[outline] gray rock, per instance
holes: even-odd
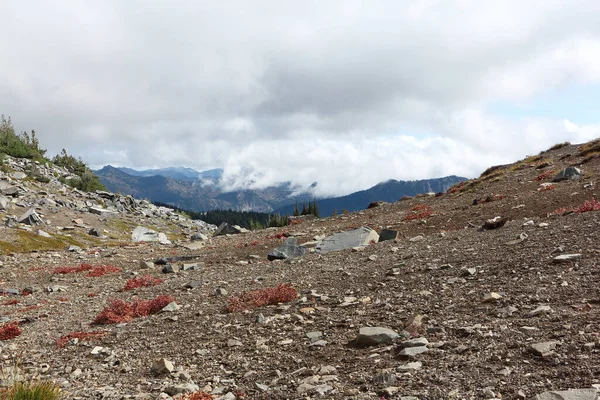
[[[67,251],[72,252],[78,252],[82,250],[81,247],[73,245],[70,245],[67,249]]]
[[[0,195],[0,210],[4,211],[9,210],[12,204],[11,200],[7,197],[3,196]]]
[[[399,231],[390,229],[383,229],[380,234],[378,242],[380,242],[397,239],[399,234]]]
[[[225,222],[223,222],[217,229],[213,234],[213,236],[217,236],[229,234],[237,234],[244,233],[248,232],[248,230],[244,228],[242,228],[236,225],[231,225]]]
[[[170,303],[160,310],[160,312],[171,312],[178,311],[181,307],[176,302],[172,302]]]
[[[169,241],[164,233],[160,233],[148,228],[140,226],[137,226],[132,233],[131,237],[133,242],[158,242],[162,244],[170,244],[171,242]]]
[[[399,372],[407,372],[414,371],[418,370],[422,368],[422,363],[418,361],[414,362],[412,362],[402,365],[396,367],[396,371]]]
[[[374,376],[372,380],[375,385],[384,386],[389,386],[395,384],[397,380],[395,374],[393,373],[381,373],[383,374],[378,374]]]
[[[174,365],[168,360],[163,358],[154,362],[151,368],[151,371],[156,374],[164,374],[171,373],[174,369]]]
[[[396,354],[400,357],[406,357],[411,358],[423,353],[427,352],[429,349],[425,346],[417,346],[415,347],[409,347],[403,348]]]
[[[42,230],[39,230],[38,233],[38,235],[44,237],[48,238],[52,238],[52,236],[48,233]]]
[[[28,225],[36,225],[41,224],[44,222],[43,221],[33,208],[31,209],[30,209],[18,218],[17,222],[20,223]]]
[[[530,351],[536,355],[544,357],[549,355],[553,353],[557,346],[558,342],[554,341],[550,341],[546,342],[543,342],[535,343],[530,346]]]
[[[590,388],[588,389],[571,389],[563,391],[548,391],[537,395],[535,399],[538,400],[599,400],[599,395],[598,390],[594,388]]]
[[[382,327],[363,327],[359,329],[359,333],[354,342],[355,345],[364,347],[377,345],[379,344],[392,342],[394,340],[399,337],[398,333],[388,328]]]
[[[356,247],[361,247],[369,245],[371,243],[377,243],[379,240],[379,235],[372,229],[365,227],[361,227],[350,231],[341,232],[328,237],[322,240],[316,247],[316,253],[325,254],[334,251],[339,251]]]
[[[184,287],[187,289],[194,289],[202,286],[202,282],[200,281],[190,281],[192,282],[188,282]]]
[[[167,264],[162,268],[162,272],[165,273],[175,273],[176,271],[176,267],[175,267],[171,264]]]
[[[565,255],[561,255],[554,257],[552,262],[556,264],[565,263],[580,259],[582,256],[582,254],[563,254]]]
[[[104,216],[111,216],[117,214],[118,214],[118,212],[114,210],[106,209],[99,207],[89,207],[89,212],[97,215]]]
[[[21,180],[27,177],[27,174],[23,172],[19,171],[15,171],[15,172],[10,173],[11,178],[18,180]]]
[[[99,237],[103,237],[102,231],[101,233],[97,228],[91,228],[88,232],[89,235],[92,236]]]
[[[167,386],[162,390],[166,393],[172,396],[179,394],[190,393],[198,392],[200,389],[197,384],[190,382],[186,382],[188,383],[175,384]]]
[[[198,232],[196,233],[195,233],[191,236],[191,240],[196,241],[206,241],[208,240],[208,236],[202,233]]]
[[[545,306],[540,306],[533,310],[527,314],[530,317],[534,317],[545,314],[553,312],[553,310],[550,306],[544,305]]]
[[[154,263],[149,261],[140,260],[139,263],[139,268],[142,269],[150,269],[154,268]]]
[[[278,259],[289,259],[297,257],[301,257],[308,251],[306,247],[301,246],[297,245],[297,241],[295,237],[290,237],[285,241],[283,245],[277,248],[270,251],[267,256],[268,260],[271,261]]]
[[[426,346],[430,343],[429,342],[425,337],[421,337],[417,338],[411,339],[401,342],[398,346],[398,348],[402,348],[417,347]]]
[[[315,341],[323,337],[323,333],[319,331],[315,331],[311,332],[308,332],[305,336],[313,341]]]
[[[580,169],[572,166],[566,168],[560,172],[553,178],[553,182],[558,182],[566,180],[577,179],[581,177],[582,173]]]

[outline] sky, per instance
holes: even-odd
[[[16,130],[34,130],[50,156],[64,149],[96,168],[108,164],[142,169],[184,165],[201,171],[222,166],[229,189],[249,183],[258,188],[289,180],[304,188],[317,180],[317,195],[339,195],[363,189],[389,179],[410,180],[455,175],[474,177],[491,165],[510,163],[564,141],[579,143],[600,137],[600,1],[596,0],[426,0],[230,1],[136,0],[70,1],[0,0],[0,113],[11,117]]]

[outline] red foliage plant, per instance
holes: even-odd
[[[163,283],[164,281],[158,278],[149,275],[139,277],[135,277],[128,280],[125,285],[120,291],[126,291],[141,287],[149,287],[158,285]]]
[[[9,340],[18,336],[23,332],[19,329],[17,322],[11,322],[4,325],[4,326],[0,328],[0,340]]]
[[[9,300],[1,304],[1,305],[6,306],[11,305],[15,305],[19,303],[19,300],[15,299],[11,299],[13,300]]]
[[[563,215],[569,212],[580,213],[595,211],[600,211],[600,201],[594,199],[591,200],[585,201],[582,205],[569,208],[560,208],[552,212],[553,215]]]
[[[109,299],[109,305],[102,310],[91,324],[95,325],[102,325],[128,322],[135,318],[148,316],[157,313],[174,300],[173,298],[167,295],[160,295],[152,300],[137,300],[131,303],[118,299]]]
[[[287,237],[290,235],[286,232],[279,232],[279,233],[272,235],[270,235],[266,236],[266,239],[282,239]]]
[[[228,297],[226,310],[229,312],[237,312],[256,308],[267,305],[290,302],[297,298],[298,294],[296,289],[292,288],[290,284],[282,284],[276,287],[260,289],[244,293],[238,296]]]
[[[177,397],[177,400],[211,400],[215,398],[215,397],[203,391],[199,391],[201,392],[190,393],[182,395],[179,397]]]
[[[412,213],[405,215],[403,218],[404,221],[408,221],[426,218],[432,215],[432,210],[430,209],[432,208],[427,205],[423,204],[420,204],[415,206],[410,210]]]
[[[56,344],[58,348],[62,348],[70,341],[74,339],[78,339],[80,341],[89,341],[106,336],[110,333],[107,331],[99,331],[85,332],[81,331],[79,332],[73,332],[69,334],[56,339]]]
[[[542,173],[532,180],[536,181],[540,181],[548,179],[550,177],[555,175],[557,171],[553,170],[549,170]]]
[[[111,273],[121,272],[121,269],[110,265],[93,266],[89,264],[82,264],[75,267],[57,267],[54,271],[55,274],[69,274],[83,272],[88,272],[87,276],[92,277],[99,277]]]

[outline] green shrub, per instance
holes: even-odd
[[[59,179],[62,182],[83,191],[90,192],[98,190],[106,190],[106,187],[101,183],[99,179],[87,166],[82,160],[69,155],[65,149],[63,149],[60,155],[55,156],[52,161],[55,165],[64,167],[65,168],[72,173],[79,177],[71,180]]]
[[[14,157],[40,160],[44,160],[46,150],[39,147],[39,142],[33,129],[31,133],[23,132],[20,134],[16,134],[10,118],[6,119],[3,114],[0,118],[0,152]]]

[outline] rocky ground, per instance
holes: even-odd
[[[600,386],[600,213],[591,202],[599,197],[600,159],[581,152],[587,148],[570,145],[496,169],[443,195],[412,198],[355,213],[300,223],[283,228],[211,237],[193,250],[183,247],[192,233],[215,230],[138,201],[123,200],[110,194],[79,194],[63,186],[13,179],[8,171],[5,182],[27,189],[12,199],[4,218],[12,227],[0,228],[4,252],[0,274],[0,285],[7,293],[0,300],[0,315],[6,325],[17,321],[22,334],[0,342],[4,380],[19,374],[54,381],[62,386],[68,399],[160,399],[199,389],[223,399],[372,399],[380,397],[402,399],[528,399],[550,390],[587,389]],[[398,230],[398,239],[325,254],[312,251],[295,259],[267,261],[267,254],[291,235],[310,249],[314,240],[359,227]],[[112,299],[132,300],[152,299],[160,295],[170,295],[176,303],[163,312],[118,324],[90,325]],[[289,283],[299,294],[289,302],[230,312],[231,298],[250,291],[277,287]],[[131,232],[138,225],[164,232],[172,243],[131,243]],[[61,268],[82,265],[118,267],[101,276],[89,276],[89,270],[60,275]],[[149,275],[164,281],[160,284],[122,292],[128,279]],[[579,165],[583,176],[550,184],[554,175],[570,165]],[[31,207],[42,217],[40,225],[13,224]],[[541,398],[596,399],[596,389]],[[507,222],[497,229],[480,230],[486,219],[504,217]],[[150,263],[168,257],[174,273],[164,273],[165,266]],[[76,332],[97,332],[79,339],[56,340]],[[38,242],[39,229],[47,232],[56,243]],[[98,206],[110,212],[89,212]],[[94,227],[101,235],[89,235]]]

